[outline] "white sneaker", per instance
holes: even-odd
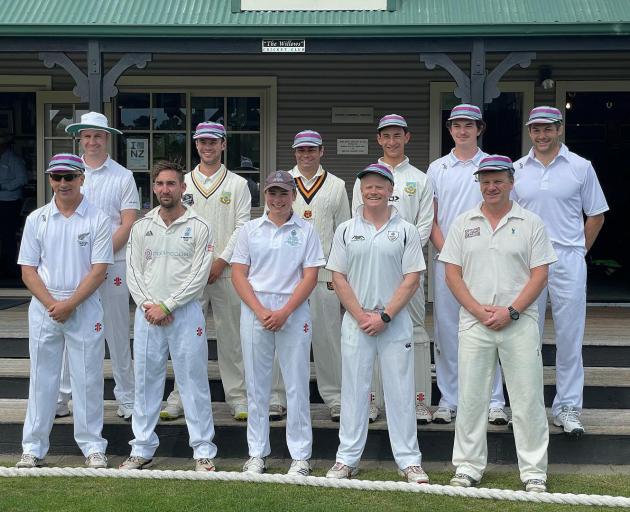
[[[278,421],[283,419],[286,415],[286,407],[279,404],[271,404],[269,407],[269,417],[270,421]]]
[[[576,437],[582,435],[585,431],[584,427],[579,418],[580,414],[578,410],[574,406],[561,406],[561,410],[559,414],[555,416],[554,421],[555,426],[563,428],[565,433]]]
[[[266,468],[266,459],[258,457],[250,457],[243,467],[243,472],[248,472],[257,474],[261,474],[265,472]]]
[[[360,470],[356,467],[351,467],[344,464],[340,462],[336,462],[330,470],[329,469],[326,475],[326,478],[337,479],[349,479],[355,476]]]
[[[153,459],[146,459],[142,457],[138,456],[129,456],[119,467],[119,469],[124,470],[131,470],[135,469],[140,470],[151,463]]]
[[[451,477],[450,484],[451,486],[468,488],[475,486],[479,484],[479,482],[468,475],[463,473],[456,473],[452,479]]]
[[[195,460],[195,472],[202,472],[215,471],[215,466],[212,459],[208,458],[200,458]]]
[[[429,478],[425,471],[418,465],[413,465],[407,467],[402,470],[398,470],[399,475],[405,477],[409,483],[428,484],[429,482]]]
[[[541,479],[531,479],[525,482],[525,490],[528,492],[540,493],[547,492],[546,481]]]
[[[488,418],[488,423],[496,425],[507,425],[509,420],[508,415],[502,407],[493,407],[489,409]]]
[[[427,424],[432,422],[433,418],[432,414],[430,410],[424,401],[416,401],[416,406],[415,410],[417,423],[422,424]]]
[[[101,452],[96,452],[88,455],[86,459],[85,463],[88,468],[96,469],[107,468],[108,466],[108,462],[107,458],[105,454]]]
[[[43,466],[44,459],[37,458],[33,455],[24,452],[21,456],[20,460],[16,463],[15,468],[34,468]]]
[[[165,408],[160,412],[160,419],[167,421],[171,421],[183,416],[184,412],[182,407],[174,404],[167,404]]]
[[[335,422],[339,422],[340,420],[340,415],[341,409],[340,405],[333,405],[330,409],[330,416],[332,421]]]
[[[58,418],[66,417],[71,415],[72,413],[69,407],[68,403],[62,402],[58,402],[56,408],[55,417]]]
[[[374,392],[369,392],[368,396],[369,404],[369,413],[368,415],[369,423],[372,423],[376,421],[380,415],[380,411],[376,405],[375,401],[376,397]]]
[[[446,407],[439,407],[433,414],[433,422],[439,424],[447,424],[452,422],[452,420],[455,416],[455,411]]]
[[[124,420],[129,421],[131,418],[133,411],[133,404],[120,404],[117,409],[117,416],[124,419]]]
[[[311,471],[311,467],[308,460],[293,460],[289,469],[286,475],[293,476],[301,476],[305,477],[310,475]]]
[[[234,406],[233,413],[233,418],[238,421],[246,421],[248,417],[248,410],[247,405],[241,404],[237,404]]]

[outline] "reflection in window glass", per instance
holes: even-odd
[[[191,97],[191,114],[192,118],[191,127],[192,132],[200,122],[211,121],[224,124],[224,116],[223,107],[224,97]]]
[[[260,206],[260,138],[259,134],[228,134],[227,155],[227,167],[247,180],[252,198],[252,206]]]
[[[150,173],[146,172],[134,172],[133,174],[139,194],[140,200],[141,209],[140,216],[143,216],[146,212],[152,208],[151,197],[152,199],[152,189]]]
[[[46,105],[45,124],[45,137],[57,136],[68,137],[68,135],[65,131],[66,127],[74,122],[73,117],[73,105],[71,104],[64,105],[60,104]]]
[[[186,158],[186,138],[185,134],[153,134],[153,162],[160,160],[167,160],[179,162],[181,165],[185,166]]]
[[[178,93],[158,93],[153,95],[153,107],[152,111],[153,117],[153,128],[156,130],[186,130],[186,95]]]
[[[120,93],[117,97],[117,111],[116,126],[122,130],[148,130],[150,125],[150,99],[148,93]]]
[[[228,108],[228,129],[236,131],[258,131],[260,128],[260,98],[256,97],[231,97],[227,99]]]

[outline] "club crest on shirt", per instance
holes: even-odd
[[[388,231],[387,234],[387,238],[392,242],[396,241],[399,237],[399,232],[397,231]]]
[[[194,198],[192,194],[188,193],[187,194],[183,194],[181,200],[183,204],[189,206],[193,206],[194,204]]]
[[[480,236],[480,227],[474,227],[476,228],[469,229],[465,229],[465,238],[471,238],[473,237]]]
[[[223,191],[219,199],[220,202],[225,205],[229,205],[231,202],[232,201],[231,196],[232,195],[231,192],[229,192],[225,191],[224,193]]]
[[[300,240],[295,229],[292,229],[290,233],[286,240],[287,245],[294,247],[296,247],[300,245]]]
[[[146,261],[147,260],[151,260],[152,258],[152,253],[151,249],[146,248],[145,253],[144,253]]]
[[[79,246],[83,247],[88,245],[89,241],[89,232],[85,232],[87,233],[82,233],[78,235],[77,240]]]
[[[192,239],[192,228],[190,227],[186,227],[186,228],[183,235],[180,238],[185,241],[188,241]]]
[[[307,220],[313,219],[312,218],[313,215],[312,210],[308,209],[307,209],[303,211],[303,218]]]
[[[415,195],[417,191],[417,182],[406,182],[406,185],[403,191],[409,195]]]

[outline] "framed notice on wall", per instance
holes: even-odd
[[[129,138],[126,142],[126,167],[131,170],[147,170],[149,167],[149,152],[148,139],[137,138],[139,139]]]

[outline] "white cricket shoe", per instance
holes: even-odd
[[[215,471],[215,466],[212,459],[208,458],[200,458],[195,460],[195,472],[208,472]]]
[[[16,463],[15,467],[18,468],[28,469],[29,468],[34,468],[43,466],[44,458],[38,458],[33,455],[24,452],[21,456],[20,460]]]
[[[344,464],[340,462],[336,462],[332,467],[326,474],[326,478],[337,479],[349,479],[357,475],[359,471],[358,467],[351,467]]]
[[[420,465],[412,465],[398,471],[399,475],[405,477],[409,483],[428,484],[429,482],[429,477]]]
[[[165,408],[160,412],[160,419],[166,421],[171,421],[176,419],[184,415],[183,408],[177,405],[173,404],[167,404]]]
[[[561,407],[561,410],[559,414],[555,416],[554,421],[555,426],[563,428],[565,433],[569,435],[578,437],[585,433],[584,427],[580,420],[580,413],[575,407],[566,405]]]
[[[507,425],[509,420],[508,415],[502,407],[493,407],[489,409],[488,416],[488,423],[496,425]]]
[[[108,468],[108,462],[107,458],[105,454],[101,452],[96,452],[88,455],[86,459],[85,463],[88,468],[97,469]]]
[[[251,473],[260,474],[264,473],[266,469],[266,459],[258,457],[250,457],[243,467],[243,472],[247,472]]]
[[[152,459],[148,459],[138,456],[129,456],[119,467],[120,470],[135,470],[133,469],[141,470],[152,462]]]
[[[454,410],[446,407],[439,407],[433,414],[433,423],[442,424],[447,424],[451,423],[456,414]]]
[[[308,460],[293,460],[289,469],[286,475],[293,476],[301,476],[305,477],[310,475],[311,471],[311,467]]]
[[[541,479],[530,479],[525,482],[525,489],[527,492],[542,493],[547,491],[546,481]]]

